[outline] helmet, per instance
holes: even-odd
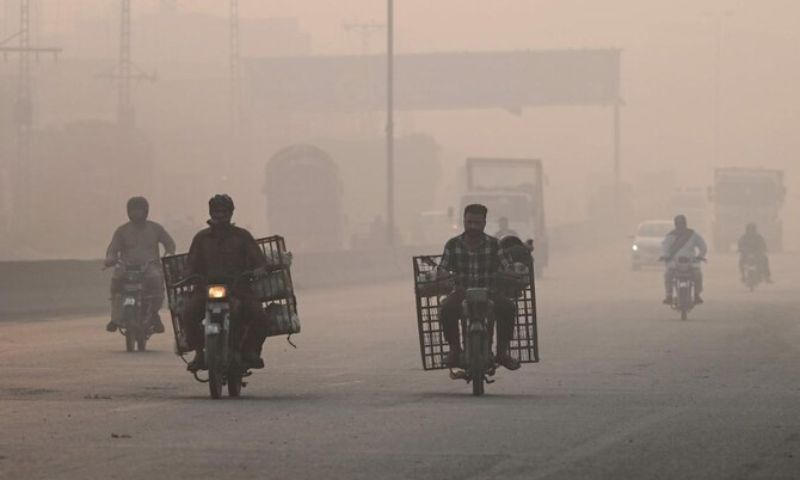
[[[217,208],[224,208],[232,212],[234,211],[234,203],[231,197],[226,194],[217,194],[209,200],[209,210]]]
[[[751,222],[746,225],[746,231],[751,233],[755,233],[757,231],[757,227],[755,223]]]
[[[674,217],[674,222],[676,227],[680,225],[684,226],[684,228],[687,224],[687,219],[685,215],[681,214]]]
[[[143,209],[147,215],[149,211],[149,204],[146,198],[141,196],[136,196],[129,199],[126,207],[129,214],[133,210],[139,209]]]

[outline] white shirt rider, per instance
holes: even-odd
[[[707,246],[705,241],[700,234],[694,231],[689,239],[678,250],[667,263],[668,268],[674,267],[680,257],[686,257],[693,260],[697,257],[705,257],[707,250]],[[673,246],[680,234],[674,230],[666,236],[662,242],[662,257],[669,258],[672,252]]]

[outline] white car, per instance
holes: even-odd
[[[662,252],[661,248],[663,240],[668,233],[674,229],[674,222],[670,220],[652,220],[640,223],[633,238],[632,251],[632,266],[633,270],[638,270],[644,265],[657,265]]]

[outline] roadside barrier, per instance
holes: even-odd
[[[108,310],[109,289],[111,270],[102,270],[102,260],[53,260],[49,261],[29,261],[0,262],[0,320],[59,315],[101,313]],[[407,278],[410,274],[412,256],[421,253],[431,253],[423,247],[389,250],[329,252],[321,253],[300,253],[295,255],[292,270],[299,297],[303,290],[341,285],[350,285]]]

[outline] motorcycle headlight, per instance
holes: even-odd
[[[639,250],[639,249],[638,245],[634,244],[632,246],[632,250],[635,252]]]
[[[227,294],[227,290],[225,286],[221,285],[212,285],[208,287],[208,299],[221,299],[226,298]]]

